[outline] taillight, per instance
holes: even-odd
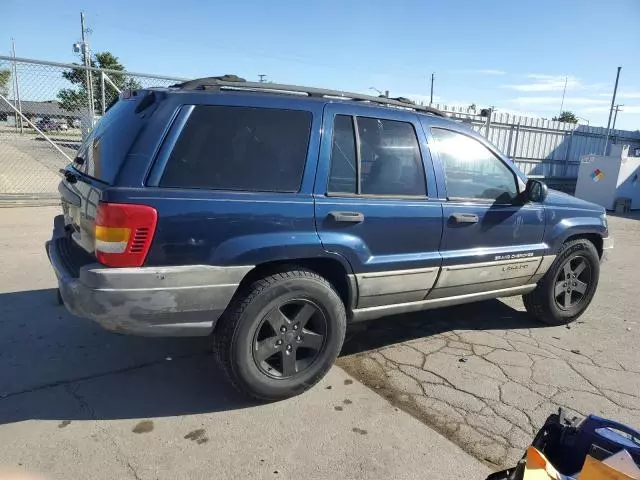
[[[115,267],[138,267],[143,264],[152,242],[157,222],[157,211],[150,206],[142,205],[109,203],[99,202],[95,223],[95,254],[98,261],[106,266]]]

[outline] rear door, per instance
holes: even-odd
[[[547,247],[543,240],[545,225],[543,204],[534,203],[521,203],[519,193],[525,186],[503,159],[486,144],[469,133],[433,126],[430,130],[432,152],[439,157],[438,173],[441,190],[446,193],[442,203],[444,222],[441,250],[443,261],[442,271],[430,298],[447,297],[514,288],[527,284],[540,267]]]
[[[423,300],[436,280],[441,261],[438,251],[442,230],[442,208],[440,203],[429,196],[437,197],[433,169],[424,134],[414,113],[342,104],[327,104],[324,112],[322,141],[315,188],[315,214],[317,230],[325,250],[338,253],[347,258],[356,274],[359,294],[358,308],[364,308]]]

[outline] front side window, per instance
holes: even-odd
[[[512,203],[518,194],[516,179],[514,173],[490,150],[478,141],[466,135],[440,128],[431,128],[434,141],[434,147],[438,154],[442,164],[446,181],[447,194],[449,198],[480,199],[503,203]]]
[[[332,142],[331,167],[328,185],[328,193],[341,193],[371,195],[410,196],[426,196],[426,189],[423,165],[416,133],[411,123],[398,121],[365,117],[356,117],[357,131],[354,127],[354,117],[343,115],[336,115],[334,122],[334,130]],[[358,141],[360,148],[358,157],[356,145]]]
[[[306,160],[312,120],[312,113],[304,111],[228,106],[197,106],[191,114],[171,153],[159,184],[162,187],[195,188],[221,190],[295,192],[299,189]]]

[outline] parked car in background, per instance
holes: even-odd
[[[54,236],[46,245],[64,303],[72,313],[93,319],[109,330],[132,334],[173,336],[212,335],[215,357],[234,386],[255,398],[271,400],[295,395],[313,386],[330,369],[342,346],[346,324],[383,316],[521,294],[528,313],[553,326],[573,321],[586,310],[596,291],[602,254],[611,245],[604,208],[549,189],[539,180],[528,179],[489,142],[466,126],[445,117],[440,111],[399,100],[285,85],[227,82],[211,78],[195,80],[170,89],[141,90],[124,95],[92,129],[60,185],[63,213],[54,220]]]
[[[68,130],[68,125],[66,122],[46,117],[37,121],[35,124],[37,128],[44,132],[51,131],[57,131]]]

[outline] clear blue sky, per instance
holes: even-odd
[[[640,129],[640,0],[431,0],[367,0],[281,1],[237,0],[233,2],[196,0],[140,2],[136,1],[5,0],[0,14],[0,53],[8,54],[11,36],[16,38],[17,56],[68,62],[77,60],[70,47],[80,37],[79,10],[84,9],[92,32],[89,39],[93,51],[111,50],[129,70],[186,77],[234,73],[254,81],[263,72],[272,81],[367,92],[370,86],[419,100],[428,99],[430,73],[436,73],[435,94],[437,102],[458,105],[496,106],[499,111],[538,115],[550,118],[558,113],[565,76],[569,77],[565,107],[590,120],[592,125],[605,125],[617,65],[623,67],[618,102],[626,105],[618,117],[619,128]]]

